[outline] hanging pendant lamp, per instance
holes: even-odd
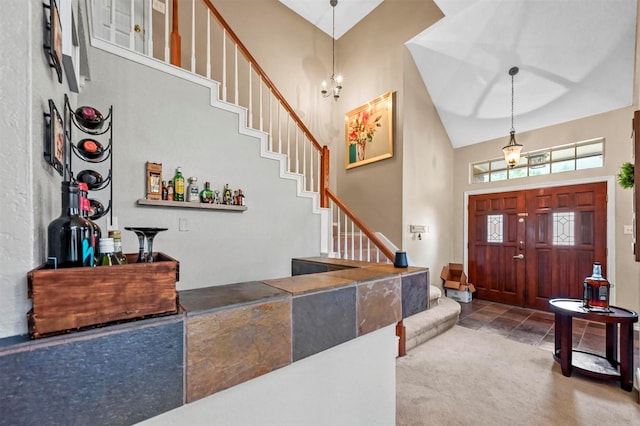
[[[337,101],[340,96],[342,88],[342,75],[335,75],[335,8],[339,0],[330,0],[330,4],[332,8],[333,19],[332,24],[332,74],[329,81],[331,86],[332,87],[328,88],[326,80],[322,82],[322,86],[321,93],[323,97],[333,96],[334,100]]]
[[[508,72],[511,77],[511,126],[509,142],[508,144],[502,148],[507,165],[512,169],[520,160],[520,154],[523,147],[522,145],[517,143],[515,138],[514,117],[514,77],[519,71],[519,67],[511,67]]]

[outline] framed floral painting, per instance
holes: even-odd
[[[375,99],[347,113],[345,117],[345,157],[346,169],[352,168],[393,157],[393,92],[388,92]]]

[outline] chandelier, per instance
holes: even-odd
[[[322,86],[321,93],[323,97],[333,96],[334,100],[337,101],[340,96],[342,88],[342,75],[335,75],[335,8],[338,2],[337,0],[330,0],[330,4],[332,7],[333,20],[332,23],[332,74],[329,81],[330,87],[328,87],[327,81],[322,81]]]
[[[514,77],[519,71],[519,67],[511,67],[508,72],[511,77],[511,126],[509,142],[507,145],[502,148],[507,165],[512,169],[520,160],[520,153],[523,147],[522,145],[517,143],[515,138],[514,117]]]

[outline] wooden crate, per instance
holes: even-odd
[[[130,263],[126,265],[55,269],[50,269],[44,264],[27,273],[28,285],[28,296],[33,300],[33,308],[28,314],[29,333],[32,339],[88,328],[111,324],[145,317],[177,313],[177,298],[176,283],[179,279],[179,262],[163,253],[154,253],[154,263],[135,263],[138,254],[126,254]]]

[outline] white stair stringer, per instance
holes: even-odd
[[[268,147],[268,133],[251,128],[247,124],[247,108],[224,101],[219,98],[219,82],[207,78],[167,63],[95,37],[91,31],[90,41],[92,46],[110,53],[207,88],[210,90],[210,106],[233,113],[238,115],[239,133],[245,135],[257,138],[260,142],[260,153],[261,157],[279,162],[280,177],[284,179],[292,179],[296,181],[296,196],[312,199],[312,212],[321,216],[321,224],[320,253],[330,253],[329,240],[329,235],[331,227],[329,209],[320,207],[320,196],[318,192],[305,190],[305,175],[287,171],[287,155],[270,151]]]

